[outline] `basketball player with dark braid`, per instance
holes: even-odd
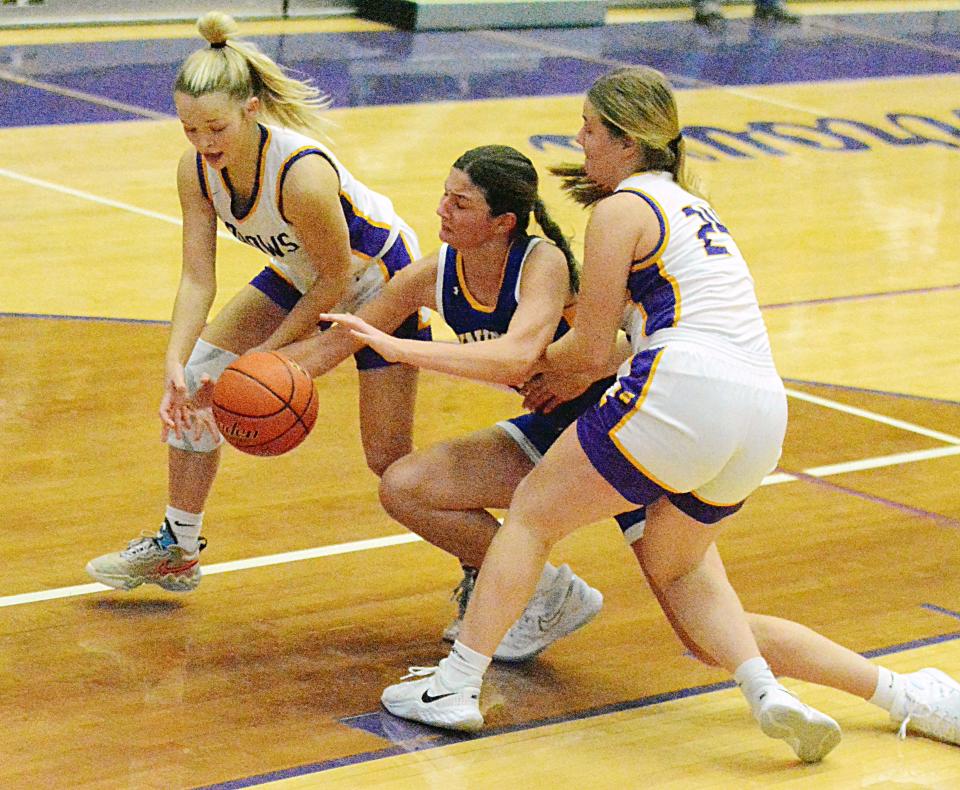
[[[565,314],[574,304],[579,273],[569,244],[539,198],[537,173],[530,159],[509,146],[489,145],[467,150],[451,167],[437,211],[441,221],[439,250],[406,267],[359,311],[373,324],[390,332],[421,305],[438,311],[458,337],[456,348],[465,363],[459,374],[506,386],[521,385],[523,370],[570,327]],[[500,524],[487,508],[506,508],[515,488],[565,428],[607,388],[615,363],[605,369],[576,376],[570,385],[578,396],[549,414],[530,412],[464,436],[407,455],[390,466],[381,479],[380,496],[385,509],[402,524],[459,559],[465,573],[456,594],[463,612],[485,552]],[[565,566],[557,567],[545,561],[532,600],[499,644],[493,658],[504,661],[522,661],[533,657],[557,639],[585,625],[601,608],[603,596]],[[282,350],[317,377],[365,345],[341,326]],[[455,641],[460,622],[459,614],[444,632],[445,639]],[[532,217],[547,239],[527,231]]]

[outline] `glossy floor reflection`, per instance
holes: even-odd
[[[960,787],[957,748],[916,738],[898,741],[884,714],[838,692],[797,684],[797,692],[841,721],[846,739],[824,765],[802,768],[759,735],[724,675],[684,655],[612,522],[593,525],[559,545],[556,556],[605,592],[605,609],[590,626],[523,667],[494,669],[484,697],[491,729],[481,738],[452,737],[405,727],[379,710],[379,693],[410,665],[441,658],[458,563],[407,535],[383,513],[356,434],[356,376],[348,363],[318,381],[322,416],[313,434],[294,454],[266,461],[227,450],[205,522],[207,575],[197,592],[180,597],[149,588],[127,595],[89,588],[83,563],[157,525],[165,498],[164,458],[154,417],[169,315],[181,263],[175,164],[187,145],[168,96],[177,64],[201,44],[188,25],[67,31],[0,33],[0,61],[0,230],[6,254],[0,301],[0,549],[5,571],[0,584],[0,787],[65,788],[310,787],[490,787],[504,783],[566,787],[817,787]],[[412,34],[344,21],[343,27],[242,25],[264,49],[332,93],[332,147],[353,172],[391,196],[427,251],[436,245],[436,206],[450,163],[468,147],[494,141],[517,146],[540,168],[575,158],[583,91],[596,75],[617,64],[648,62],[671,73],[692,161],[751,266],[780,371],[790,387],[790,427],[780,467],[732,522],[720,545],[735,583],[749,608],[795,618],[904,672],[934,664],[960,677],[960,583],[953,572],[960,550],[960,274],[960,101],[960,3],[923,1],[849,13],[850,2],[803,4],[804,23],[791,29],[755,25],[739,7],[722,36],[690,24],[688,9],[594,29]],[[426,374],[419,395],[415,442],[423,447],[518,413],[514,394]],[[218,255],[219,305],[263,266],[255,251],[224,238]],[[544,176],[540,192],[577,249],[587,217]]]

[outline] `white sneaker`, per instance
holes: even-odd
[[[927,668],[902,676],[905,682],[890,711],[891,721],[900,725],[899,734],[903,738],[909,730],[931,738],[960,745],[960,683],[944,673],[934,668]]]
[[[559,567],[554,581],[547,590],[536,593],[521,616],[504,636],[493,657],[496,661],[519,662],[532,658],[558,639],[572,633],[593,619],[602,607],[603,595],[573,573],[569,566],[565,564]]]
[[[388,686],[381,695],[381,701],[386,710],[398,717],[434,726],[471,732],[479,730],[485,722],[479,708],[480,681],[457,689],[449,689],[441,681],[438,673],[439,667],[410,667],[408,673],[403,679],[414,677],[421,679]]]
[[[831,718],[802,703],[785,688],[779,685],[770,687],[755,714],[763,732],[770,737],[785,741],[802,761],[809,763],[821,761],[840,742],[842,735],[839,725]]]
[[[603,598],[602,594],[573,573],[569,566],[565,565],[558,569],[557,579],[548,592],[533,597],[521,616],[507,633],[495,652],[493,659],[508,662],[522,662],[535,656],[553,642],[585,625],[601,610]],[[476,578],[476,572],[469,568],[451,597],[458,602],[459,612],[443,632],[442,639],[452,643],[458,638],[464,615]]]

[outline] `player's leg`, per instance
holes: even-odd
[[[777,462],[786,426],[786,397],[772,373],[685,349],[667,349],[662,355],[641,407],[625,413],[615,435],[620,446],[611,446],[611,436],[603,434],[604,421],[591,433],[590,458],[603,458],[609,479],[634,499],[648,502],[643,537],[636,546],[642,567],[667,616],[680,637],[695,654],[728,670],[735,677],[764,733],[785,740],[803,761],[821,760],[840,740],[840,729],[833,720],[801,703],[777,682],[755,640],[737,594],[731,586],[714,547],[720,520],[734,513]],[[643,358],[632,367],[637,381],[627,381],[629,395],[643,379]],[[612,398],[604,407],[615,417],[630,406]],[[655,500],[642,493],[650,486],[655,474],[663,493]]]
[[[630,509],[631,505],[600,477],[581,450],[573,427],[564,432],[544,458],[517,487],[503,526],[497,532],[487,552],[458,642],[447,659],[442,660],[438,671],[425,680],[394,685],[386,689],[381,699],[387,709],[396,715],[454,729],[477,729],[483,722],[477,703],[482,674],[506,633],[523,612],[538,585],[544,565],[554,544],[578,527]]]
[[[886,711],[896,725],[905,725],[911,731],[960,745],[960,684],[938,670],[929,668],[910,673],[901,674],[880,666],[812,629],[794,621],[762,614],[747,613],[747,619],[761,651],[775,674],[837,689],[862,698]],[[722,567],[719,554],[713,546],[706,557],[709,563]]]
[[[378,476],[382,475],[392,463],[413,450],[412,433],[418,374],[418,369],[405,365],[391,365],[359,371],[359,411],[361,439],[368,466]]]
[[[385,509],[393,518],[434,545],[459,559],[463,565],[479,568],[490,542],[498,529],[500,523],[486,508],[507,508],[518,484],[534,465],[513,439],[498,427],[491,427],[411,453],[392,464],[383,476],[380,485],[380,499]]]
[[[419,371],[416,367],[389,363],[369,347],[364,347],[354,355],[359,377],[359,413],[361,440],[368,466],[379,478],[394,461],[412,452],[413,447],[413,424]],[[414,313],[392,333],[397,337],[427,341],[432,337],[429,324],[421,324],[419,314]]]
[[[502,430],[492,427],[456,439],[416,451],[396,461],[385,471],[380,484],[380,502],[390,516],[437,547],[458,558],[464,575],[451,596],[457,605],[457,612],[451,623],[444,629],[443,638],[451,642],[456,639],[484,554],[500,523],[486,508],[506,508],[517,484],[534,464]]]
[[[97,581],[119,589],[131,589],[145,583],[153,583],[171,591],[188,591],[196,588],[201,578],[199,553],[206,543],[200,535],[206,501],[218,471],[221,439],[205,433],[198,439],[186,434],[178,438],[171,433],[168,437],[168,504],[163,522],[157,535],[132,539],[125,550],[100,556],[87,564],[87,572]],[[227,366],[246,350],[264,341],[282,321],[287,311],[259,288],[248,284],[225,306],[204,330],[185,366],[185,378],[189,392],[194,393],[205,375],[215,382]]]
[[[506,508],[518,484],[542,456],[533,442],[538,438],[521,433],[537,423],[536,415],[527,415],[411,454],[395,462],[381,479],[381,500],[388,514],[438,547],[459,558],[465,575],[453,593],[458,605],[458,614],[442,635],[446,641],[455,641],[480,567],[488,547],[500,524],[485,508]],[[558,639],[587,623],[602,607],[602,596],[565,565],[559,568],[545,562],[536,591],[524,611],[498,646],[493,658],[505,661],[522,661],[530,659]]]
[[[798,24],[801,20],[799,16],[789,11],[786,4],[785,0],[755,0],[755,8],[754,15],[755,19],[762,21],[767,21],[791,24]]]
[[[911,673],[901,674],[875,664],[864,657],[806,626],[783,618],[747,612],[746,617],[760,651],[774,674],[837,689],[862,698],[889,713],[891,720],[902,729],[960,745],[960,683],[936,669],[928,668]],[[648,579],[680,639],[691,652],[707,664],[716,664],[684,630],[645,569]],[[719,578],[724,572],[720,556],[713,544],[705,554],[705,562]],[[643,568],[644,562],[640,539],[630,545]]]
[[[266,340],[283,320],[288,312],[254,286],[248,284],[230,301],[204,329],[199,342],[186,367],[187,388],[192,393],[199,387],[201,376],[205,374],[213,381],[217,380],[227,366],[247,350]],[[219,441],[206,434],[195,444],[189,436],[179,441],[174,438],[170,443],[170,473],[169,490],[170,504],[174,507],[194,513],[202,513],[219,465]]]
[[[702,25],[710,30],[714,32],[720,32],[726,27],[726,20],[722,13],[719,0],[693,0],[694,18],[695,23]]]
[[[833,720],[799,701],[777,682],[757,645],[738,596],[730,584],[714,546],[719,527],[695,520],[675,506],[666,496],[647,506],[647,522],[644,537],[639,546],[642,566],[678,633],[698,654],[707,656],[734,676],[762,729],[767,735],[786,741],[801,759],[808,762],[818,761],[840,742],[840,729]]]

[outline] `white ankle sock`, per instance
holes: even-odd
[[[780,686],[766,661],[761,656],[743,662],[735,671],[734,678],[751,707],[755,711],[762,700],[765,690],[772,686]]]
[[[873,695],[868,701],[872,704],[876,705],[886,711],[890,711],[895,701],[897,694],[904,680],[901,675],[883,667],[879,667],[879,673],[877,686]]]
[[[447,658],[441,661],[438,673],[446,686],[450,688],[458,688],[468,683],[481,680],[492,659],[471,649],[459,641],[455,641],[450,653]]]
[[[189,555],[198,550],[198,541],[202,527],[203,513],[192,513],[178,509],[168,505],[166,511],[166,519],[170,526],[172,532],[176,538],[179,546]]]

